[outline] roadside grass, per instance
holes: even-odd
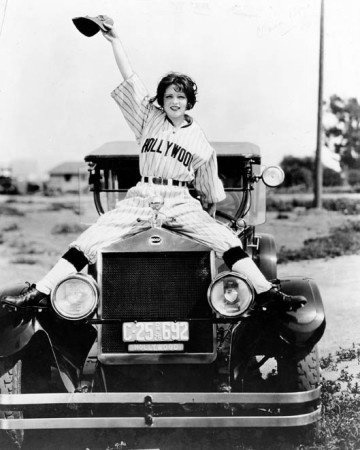
[[[278,263],[283,263],[291,261],[307,260],[317,258],[331,258],[344,255],[348,255],[360,253],[360,223],[353,221],[348,221],[347,223],[339,227],[332,228],[329,235],[305,240],[302,247],[298,249],[288,249],[283,246],[280,249],[278,255]]]
[[[355,343],[349,348],[339,348],[335,355],[329,354],[328,356],[321,358],[320,364],[323,371],[324,377],[321,400],[322,402],[322,417],[317,434],[311,446],[305,448],[316,450],[329,449],[360,449],[360,345]]]
[[[47,250],[45,249],[43,244],[35,240],[26,240],[20,237],[15,237],[17,238],[12,239],[9,244],[12,249],[14,249],[14,253],[17,255],[21,255],[26,257],[26,255],[38,255],[42,254],[47,253]]]
[[[313,201],[308,199],[300,198],[285,199],[274,196],[268,196],[266,205],[267,211],[291,212],[296,208],[302,208],[309,209],[313,208]],[[358,199],[346,198],[345,196],[344,198],[328,199],[323,199],[323,209],[331,211],[337,211],[342,213],[346,215],[355,215],[360,214],[360,203]]]
[[[0,217],[1,215],[6,216],[23,216],[26,214],[17,208],[4,204],[0,204]]]
[[[74,222],[75,223],[60,223],[55,225],[51,230],[51,234],[57,235],[58,234],[68,234],[79,233],[83,232],[86,228],[89,228],[85,225],[82,225],[78,223]]]
[[[15,257],[10,259],[10,263],[13,264],[21,264],[34,265],[39,263],[40,262],[36,259],[24,256],[18,256],[20,257]]]
[[[36,200],[32,199],[23,198],[19,196],[20,197],[14,198],[9,198],[4,201],[4,203],[9,204],[29,204],[36,203]]]
[[[80,213],[79,212],[79,208],[77,202],[51,202],[44,210],[49,212],[56,211],[54,212],[65,210],[71,210],[76,214]]]
[[[1,228],[1,232],[7,232],[18,231],[19,229],[19,227],[17,223],[9,223]]]

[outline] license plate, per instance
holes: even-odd
[[[189,326],[188,322],[124,322],[122,328],[122,336],[124,342],[171,342],[176,341],[180,342],[189,340]]]
[[[173,343],[153,344],[146,343],[144,344],[129,344],[128,347],[128,351],[131,352],[164,352],[168,351],[170,352],[179,351],[183,351],[184,349],[184,344],[180,343]]]

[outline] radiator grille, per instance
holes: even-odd
[[[102,293],[102,319],[151,319],[176,320],[188,318],[196,318],[211,317],[211,312],[207,302],[207,290],[211,281],[210,264],[210,252],[171,252],[165,253],[103,253]]]
[[[212,313],[207,301],[207,290],[211,281],[210,260],[210,252],[169,252],[165,253],[103,253],[102,270],[102,319],[137,320],[152,320],[211,319]],[[211,321],[190,321],[190,341],[185,344],[185,353],[211,353],[213,349],[213,325]],[[102,353],[123,353],[127,351],[127,344],[122,342],[121,325],[111,324],[102,325]]]

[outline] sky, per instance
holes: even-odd
[[[150,94],[154,94],[159,79],[169,71],[184,72],[193,77],[199,86],[198,103],[191,113],[200,124],[210,141],[250,141],[260,146],[265,164],[276,164],[286,155],[305,156],[314,154],[316,146],[320,0],[91,0],[64,0],[55,3],[45,0],[0,0],[0,168],[14,160],[30,158],[36,160],[41,171],[45,171],[64,161],[82,160],[85,155],[109,141],[134,139],[110,93],[122,81],[109,43],[100,33],[88,39],[76,30],[71,19],[76,16],[105,14],[112,17],[134,69],[143,80]],[[324,99],[335,93],[343,97],[360,97],[360,28],[358,24],[360,5],[358,0],[325,0]]]

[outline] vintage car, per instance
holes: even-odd
[[[262,167],[259,147],[250,143],[229,143],[213,142],[218,156],[218,170],[226,191],[226,199],[217,205],[216,218],[236,232],[243,246],[267,278],[287,293],[306,296],[306,306],[295,310],[282,304],[258,304],[252,285],[245,277],[230,271],[210,248],[174,232],[162,225],[161,198],[149,199],[154,213],[147,230],[99,251],[97,261],[87,272],[75,274],[61,281],[53,292],[49,308],[26,312],[1,309],[0,370],[0,427],[4,436],[9,435],[20,444],[25,429],[62,428],[155,428],[188,427],[192,428],[289,427],[308,427],[320,418],[320,386],[319,363],[316,345],[324,332],[325,318],[321,296],[314,280],[300,276],[278,279],[275,242],[271,235],[262,233],[256,228],[265,222],[266,189],[282,183],[283,173],[277,166]],[[137,146],[133,143],[108,143],[86,157],[90,172],[89,184],[99,215],[111,209],[140,178]],[[25,286],[19,285],[1,290],[0,295],[19,293]],[[50,388],[53,379],[58,373],[62,388]]]

